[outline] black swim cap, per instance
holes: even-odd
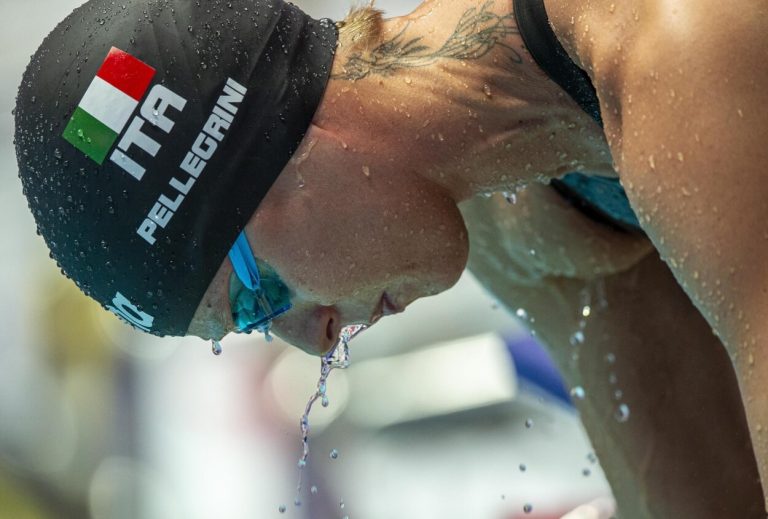
[[[302,140],[325,90],[339,33],[331,19],[313,20],[293,5],[279,0],[91,0],[68,16],[42,43],[24,74],[16,105],[16,148],[23,189],[42,236],[60,267],[84,292],[134,326],[156,335],[184,335],[206,290],[237,237]]]

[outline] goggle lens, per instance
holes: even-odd
[[[229,294],[233,320],[239,332],[246,333],[256,330],[263,332],[268,332],[273,319],[289,310],[292,306],[290,299],[290,291],[274,270],[254,256],[242,233],[229,256],[235,268],[230,278]],[[247,272],[246,281],[241,278]],[[245,285],[244,281],[248,283],[253,289]]]

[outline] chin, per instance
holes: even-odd
[[[447,290],[452,287],[458,282],[467,266],[469,251],[469,245],[468,240],[464,240],[461,247],[457,249],[456,254],[452,257],[446,258],[445,266],[446,266],[443,282],[443,290]],[[465,232],[463,236],[467,236]]]
[[[418,297],[429,297],[446,291],[453,287],[459,280],[464,271],[466,264],[462,262],[449,265],[445,264],[441,265],[442,271],[432,271],[429,275],[425,276],[420,284],[422,294]]]

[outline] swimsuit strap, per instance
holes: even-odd
[[[592,117],[602,126],[599,103],[596,91],[587,73],[574,63],[558,40],[549,23],[548,17],[543,0],[514,0],[514,11],[519,31],[527,49],[535,61],[546,74],[561,87],[581,106],[584,111]]]
[[[573,98],[576,103],[602,127],[603,125],[597,93],[587,73],[573,62],[551,28],[543,0],[514,0],[514,12],[520,34],[528,51],[538,65],[547,75]],[[554,179],[549,183],[556,191],[587,216],[596,221],[610,226],[615,229],[634,233],[643,232],[636,216],[631,208],[625,192],[617,178],[589,176],[574,172],[566,175],[560,179]]]

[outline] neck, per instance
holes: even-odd
[[[375,156],[392,167],[405,168],[444,187],[457,202],[482,193],[508,190],[525,183],[546,181],[573,171],[613,176],[610,156],[600,128],[556,84],[546,77],[525,51],[510,5],[445,0],[424,2],[410,15],[385,20],[379,39],[364,49],[340,48],[334,61],[331,81],[315,123],[334,132],[348,145]]]

